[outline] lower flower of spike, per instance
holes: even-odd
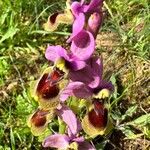
[[[37,101],[39,102],[40,107],[44,109],[45,110],[54,109],[58,106],[59,102],[59,93],[61,89],[61,85],[60,80],[61,82],[64,76],[64,73],[58,69],[57,68],[53,68],[55,69],[49,67],[45,70],[40,78],[37,82],[33,89],[34,89],[32,93]]]
[[[82,121],[82,127],[86,134],[87,134],[91,137],[96,137],[98,135],[103,135],[108,133],[109,132],[108,130],[112,128],[110,122],[110,121],[108,117],[108,110],[106,109],[102,103],[96,100],[94,100],[92,108],[85,116]]]
[[[46,129],[49,122],[54,116],[54,112],[53,110],[49,111],[48,111],[41,109],[38,108],[32,115],[30,115],[27,121],[28,128],[29,126],[31,129],[31,131],[34,136],[38,136],[42,134],[43,134],[43,133]]]

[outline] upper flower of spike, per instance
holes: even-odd
[[[99,12],[103,3],[103,0],[90,0],[92,1],[88,4],[85,3],[84,0],[81,0],[81,2],[73,2],[71,6],[71,10],[74,16],[76,17],[81,13],[88,13]]]
[[[85,67],[86,64],[84,60],[88,59],[91,56],[92,50],[88,49],[88,48],[87,46],[87,50],[85,46],[81,47],[81,49],[77,49],[73,51],[71,52],[73,53],[67,53],[67,51],[63,48],[60,46],[48,46],[47,50],[46,51],[45,55],[47,59],[54,62],[56,66],[61,69],[65,71],[69,69],[72,70],[79,70]],[[76,43],[77,44],[80,46],[80,44],[81,43]],[[76,45],[75,44],[72,46],[76,47]],[[82,43],[81,45],[82,46]]]
[[[71,10],[75,18],[74,23],[73,21],[72,33],[67,42],[72,42],[71,45],[71,50],[74,54],[76,57],[76,55],[82,60],[88,59],[93,54],[95,47],[95,39],[99,29],[102,22],[102,13],[101,8],[103,0],[92,0],[89,4],[85,4],[84,0],[80,1],[82,2],[73,2],[71,6]]]
[[[72,34],[68,40],[66,41],[68,42],[72,41],[74,37],[84,29],[86,29],[87,20],[88,16],[93,15],[91,14],[95,13],[98,15],[94,15],[92,18],[93,18],[92,20],[90,17],[88,25],[88,27],[89,25],[88,30],[90,26],[91,29],[89,31],[95,36],[93,37],[97,37],[94,35],[97,34],[93,32],[93,29],[97,32],[99,28],[102,21],[102,13],[101,9],[103,2],[103,0],[90,0],[92,1],[88,4],[86,4],[85,5],[84,0],[80,2],[73,2],[71,6],[71,10],[73,14],[75,17],[75,19],[73,23]],[[93,24],[92,26],[90,25]]]
[[[71,4],[70,0],[67,0],[66,5],[67,7],[64,11],[64,13],[57,13],[59,12],[52,14],[52,15],[48,17],[48,20],[43,26],[46,31],[51,31],[51,32],[55,30],[56,30],[59,25],[59,24],[63,23],[64,24],[72,24],[74,20],[74,18],[71,12],[70,7],[70,2]]]

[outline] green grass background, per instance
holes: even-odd
[[[115,128],[110,138],[107,136],[105,141],[108,141],[113,149],[131,149],[140,148],[144,150],[149,149],[150,129],[150,90],[150,59],[150,2],[147,0],[107,0],[104,5],[105,19],[102,27],[97,39],[97,52],[103,54],[105,67],[105,74],[111,75],[111,79],[115,86],[115,91],[111,99],[111,116],[114,120]],[[31,112],[38,106],[31,97],[29,91],[30,83],[39,77],[41,72],[48,64],[44,56],[45,49],[48,43],[51,44],[60,44],[64,45],[64,42],[67,38],[68,33],[71,31],[70,27],[63,25],[58,28],[57,32],[52,33],[44,32],[42,26],[46,21],[48,16],[54,12],[58,11],[62,11],[65,6],[65,1],[43,0],[0,0],[0,83],[0,150],[19,150],[42,149],[41,144],[36,137],[32,136],[30,131],[26,124],[26,119]],[[97,149],[101,149],[101,144],[97,144]],[[119,141],[115,141],[117,135],[119,137]]]

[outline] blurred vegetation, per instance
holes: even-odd
[[[106,145],[106,149],[135,149],[137,146],[144,150],[148,149],[150,145],[149,141],[150,137],[150,90],[150,69],[149,65],[150,51],[150,2],[147,0],[111,0],[107,0],[104,5],[105,20],[97,40],[97,52],[104,54],[104,60],[106,73],[112,71],[111,81],[115,84],[115,91],[110,101],[111,109],[111,116],[114,120],[116,127],[110,138],[108,137],[101,142],[99,138],[96,142],[98,150],[103,149],[102,147]],[[29,92],[30,82],[38,78],[41,72],[48,64],[44,56],[45,49],[48,43],[53,44],[64,44],[64,42],[67,38],[67,33],[71,31],[70,27],[64,25],[59,28],[57,32],[50,33],[43,31],[42,25],[45,23],[49,15],[57,11],[62,11],[65,6],[65,1],[27,0],[26,1],[22,0],[0,0],[0,83],[0,150],[19,150],[42,149],[41,144],[36,137],[33,137],[26,124],[27,116],[38,106],[31,97]],[[109,144],[105,145],[107,140]],[[119,142],[116,136],[120,139]]]

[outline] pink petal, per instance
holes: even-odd
[[[46,50],[45,57],[49,60],[54,62],[58,60],[59,58],[63,58],[68,61],[69,60],[69,56],[67,52],[64,48],[59,45],[55,46],[48,46],[48,48]]]
[[[71,64],[71,69],[75,71],[83,69],[86,65],[85,61],[75,60],[74,60],[70,62]]]
[[[80,82],[70,82],[64,89],[60,94],[60,99],[61,101],[65,101],[69,96],[75,96],[79,98],[90,98],[88,97],[92,96],[92,94],[89,89],[88,89],[84,83]]]
[[[82,12],[82,7],[81,3],[74,1],[76,2],[73,2],[71,6],[71,10],[74,16],[77,17],[79,14],[80,13]]]
[[[54,46],[48,46],[48,48],[46,50],[45,55],[46,59],[47,59],[54,62],[54,61],[58,58],[57,49],[61,47],[59,46],[60,47],[56,46],[58,47]]]
[[[109,81],[101,80],[100,84],[99,85],[99,89],[107,89],[111,91],[115,90],[114,89],[114,88],[113,84]]]
[[[78,133],[82,130],[82,126],[80,121],[79,120],[78,118],[77,120],[77,133]],[[74,142],[76,140],[74,140],[75,135],[73,135],[70,129],[69,127],[67,132],[69,137],[73,139]],[[84,139],[82,138],[84,137],[80,138],[79,137],[79,141],[82,141],[80,139]],[[78,140],[78,138],[75,138],[76,139]]]
[[[101,59],[98,57],[94,57],[90,58],[87,62],[86,68],[85,66],[83,69],[76,71],[70,71],[69,73],[69,77],[72,81],[76,82],[74,81],[78,81],[82,82],[91,88],[96,88],[99,84],[102,78],[103,68],[103,66],[102,59]],[[86,77],[85,75],[86,73]]]
[[[99,11],[103,4],[103,0],[91,0],[91,1],[89,5],[85,5],[83,10],[86,14],[88,12],[89,13],[96,12],[94,11]]]
[[[72,34],[68,40],[67,41],[68,43],[72,41],[72,40],[77,34],[83,30],[85,22],[85,17],[83,13],[80,13],[76,19],[75,20],[73,24],[73,29]]]
[[[79,143],[80,142],[84,142],[84,137],[82,136],[80,137],[74,138],[73,141]]]
[[[70,109],[66,106],[61,106],[63,107],[59,110],[57,112],[59,116],[68,126],[68,127],[74,136],[75,134],[76,136],[78,127],[77,123],[77,119],[75,115],[71,109]]]
[[[100,80],[102,79],[103,71],[103,60],[101,56],[100,58],[95,56],[91,58],[90,62],[91,68],[92,68],[94,73],[99,76]]]
[[[43,143],[42,142],[43,147],[47,147],[58,148],[62,148],[66,149],[67,148],[69,144],[69,140],[70,140],[68,136],[60,134],[53,134],[55,135],[51,135],[46,138]]]
[[[81,32],[76,35],[73,39],[71,46],[71,50],[74,55],[79,59],[82,60],[86,60],[90,58],[94,51],[95,47],[95,41],[93,36],[90,32],[83,30]]]

